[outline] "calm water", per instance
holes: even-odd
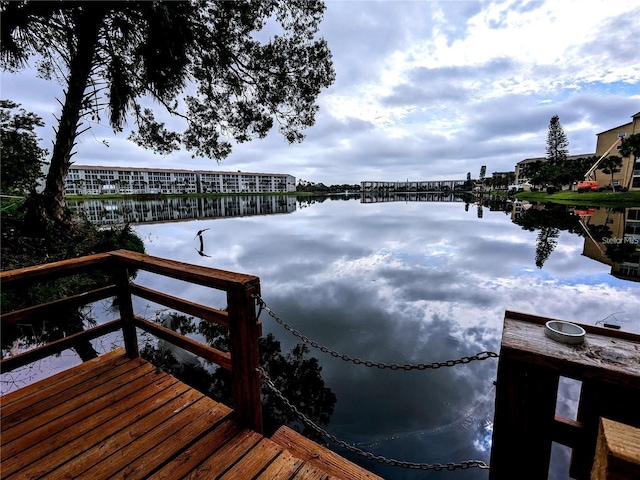
[[[513,222],[524,210],[495,211],[503,206],[480,207],[459,202],[425,202],[415,198],[368,199],[337,197],[320,201],[291,197],[273,200],[211,200],[208,206],[184,200],[179,209],[136,205],[82,205],[86,212],[98,211],[111,222],[123,221],[124,215],[147,214],[146,220],[172,222],[136,224],[135,229],[144,240],[148,254],[186,262],[260,276],[263,300],[285,321],[319,343],[350,356],[389,363],[426,363],[454,359],[486,350],[498,351],[505,309],[593,324],[605,320],[628,330],[640,331],[640,283],[614,277],[611,266],[568,213],[553,221],[536,216],[530,231]],[[496,359],[448,368],[411,372],[383,370],[355,365],[314,350],[309,353],[319,359],[325,384],[338,397],[328,430],[336,436],[374,454],[412,462],[443,463],[474,459],[490,461]],[[336,447],[338,452],[388,479],[456,478],[485,479],[488,473],[477,469],[444,473],[415,471],[389,467],[354,456]],[[286,353],[299,341],[263,312],[264,333],[274,333]],[[206,303],[219,301],[208,292],[176,282],[170,293]],[[582,217],[587,227],[601,218],[612,228],[598,238],[616,238],[614,212],[593,210]],[[166,280],[140,272],[137,282],[166,291]],[[561,471],[568,452],[556,450],[552,478],[565,478]],[[559,409],[569,410],[576,394],[568,385]],[[138,301],[137,314],[153,318],[154,306]],[[196,235],[202,229],[202,244]]]

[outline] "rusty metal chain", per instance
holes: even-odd
[[[432,464],[426,463],[420,463],[397,460],[368,452],[346,442],[329,433],[310,419],[296,408],[277,388],[266,372],[262,367],[258,367],[258,371],[262,380],[264,386],[283,402],[296,416],[310,428],[327,439],[351,452],[377,462],[404,468],[418,470],[432,470],[437,471],[475,468],[486,469],[490,468],[485,462],[478,460],[470,460],[457,463],[450,462],[445,464],[436,463]]]
[[[375,367],[380,369],[401,370],[409,371],[416,370],[437,369],[443,367],[451,367],[461,364],[467,364],[473,361],[480,361],[499,357],[497,353],[490,351],[484,351],[471,356],[465,356],[459,359],[428,363],[412,364],[401,364],[393,363],[389,364],[370,360],[365,360],[335,351],[321,345],[295,329],[275,314],[266,304],[260,296],[254,295],[259,307],[258,317],[263,309],[279,324],[288,331],[306,343],[324,353],[327,353],[336,358],[359,365],[363,365],[369,367]]]

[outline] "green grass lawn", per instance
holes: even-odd
[[[573,191],[563,191],[547,195],[547,192],[522,192],[515,195],[516,199],[534,202],[549,202],[568,205],[611,206],[629,207],[634,206],[640,207],[640,191],[622,192],[613,192],[609,191],[601,192],[588,192],[580,193]]]

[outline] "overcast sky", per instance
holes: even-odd
[[[550,118],[557,114],[568,138],[570,154],[593,154],[598,133],[632,121],[630,117],[640,111],[640,4],[637,0],[469,1],[329,1],[319,33],[326,38],[332,51],[337,77],[335,83],[320,95],[316,125],[306,131],[307,138],[300,144],[290,145],[275,130],[265,139],[238,146],[220,166],[210,159],[194,158],[184,151],[163,158],[127,142],[125,133],[114,137],[109,128],[97,125],[80,137],[74,159],[77,164],[225,170],[292,174],[298,179],[328,184],[357,183],[367,180],[385,181],[463,179],[469,171],[475,179],[484,164],[488,175],[495,171],[512,171],[519,160],[545,155],[546,137]],[[41,115],[48,126],[39,131],[44,146],[51,150],[53,115],[59,116],[60,87],[37,78],[32,70],[16,75],[2,73],[2,98],[8,98]]]

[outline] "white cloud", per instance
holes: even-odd
[[[109,129],[99,127],[81,137],[75,162],[92,164],[151,165],[289,173],[303,179],[323,183],[356,183],[368,179],[387,180],[460,178],[486,164],[489,172],[511,170],[517,161],[542,154],[550,116],[558,114],[569,138],[571,154],[589,153],[595,150],[595,134],[627,122],[640,108],[640,75],[636,33],[640,28],[640,6],[634,0],[580,2],[571,0],[555,1],[456,2],[446,1],[329,1],[320,31],[332,50],[337,76],[336,83],[321,94],[316,125],[307,131],[307,139],[300,145],[289,146],[274,130],[267,139],[237,146],[231,156],[220,165],[209,159],[192,159],[186,151],[162,159],[131,144],[123,134],[115,140]],[[60,96],[60,87],[36,80],[32,71],[18,75],[2,74],[3,95],[42,115],[48,126],[40,131],[47,147],[51,145],[53,115],[59,111],[54,96]],[[106,138],[111,148],[100,144]]]

